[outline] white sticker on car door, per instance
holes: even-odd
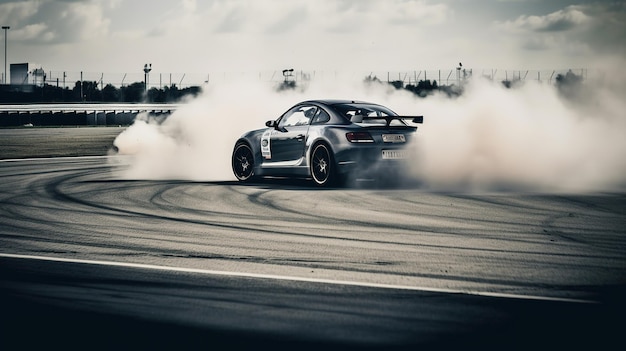
[[[263,133],[261,140],[261,150],[262,156],[266,159],[271,159],[271,144],[270,146],[271,140],[271,134],[273,130],[269,129]]]

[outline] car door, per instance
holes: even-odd
[[[304,156],[305,148],[305,143],[312,117],[316,114],[317,107],[305,104],[296,106],[284,114],[279,121],[275,131],[272,131],[270,143],[271,147],[271,158],[270,162],[295,162]]]

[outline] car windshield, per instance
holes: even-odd
[[[386,125],[385,116],[396,116],[397,114],[390,110],[380,105],[360,104],[353,103],[355,104],[336,104],[332,106],[336,112],[354,123],[358,123],[380,125]],[[390,125],[395,125],[402,126],[407,125],[401,120],[393,120]],[[383,117],[381,118],[375,118],[377,117]]]

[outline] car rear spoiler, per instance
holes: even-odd
[[[404,120],[409,119],[413,123],[419,124],[423,124],[423,116],[362,116],[362,120],[369,119],[385,119],[387,127],[394,120]]]

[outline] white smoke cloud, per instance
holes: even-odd
[[[417,159],[413,174],[425,188],[441,190],[489,190],[508,189],[534,191],[597,191],[621,189],[626,185],[626,119],[623,114],[626,104],[621,97],[626,90],[620,80],[597,80],[591,77],[586,80],[576,100],[565,99],[552,84],[529,81],[518,87],[507,89],[499,83],[476,78],[470,81],[459,98],[450,98],[442,94],[420,98],[406,91],[396,90],[385,84],[364,85],[358,78],[343,83],[341,78],[314,79],[306,90],[279,92],[265,82],[237,82],[212,85],[198,97],[182,107],[161,124],[140,119],[119,136],[114,143],[122,154],[131,154],[132,161],[125,178],[143,179],[234,180],[229,160],[235,141],[245,131],[263,127],[265,121],[276,118],[295,103],[304,100],[320,98],[340,98],[364,100],[383,104],[403,115],[425,115],[425,123],[418,128]]]
[[[206,88],[201,95],[185,104],[161,123],[156,118],[144,114],[138,117],[135,123],[116,138],[114,143],[121,155],[132,155],[132,164],[123,177],[134,179],[172,179],[205,180],[209,181],[234,179],[230,166],[230,160],[232,149],[237,138],[246,131],[263,127],[266,120],[275,119],[296,101],[288,96],[278,95],[264,83],[263,82],[232,83]]]
[[[588,96],[595,106],[573,104],[566,101],[560,96],[554,86],[531,81],[518,88],[506,89],[491,82],[477,80],[471,82],[463,96],[453,101],[441,96],[431,98],[421,101],[417,107],[428,117],[420,135],[421,162],[417,174],[431,187],[442,189],[472,189],[476,190],[513,189],[536,191],[591,191],[616,189],[626,184],[626,161],[623,156],[626,151],[626,120],[618,114],[616,104],[626,108],[617,96]]]

